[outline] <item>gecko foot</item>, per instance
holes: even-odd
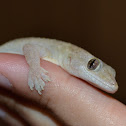
[[[44,69],[40,67],[39,69],[33,69],[35,70],[31,69],[29,71],[28,84],[31,90],[33,90],[34,86],[35,88],[41,96],[41,93],[42,95],[41,91],[44,90],[45,82],[49,82],[50,80],[49,76],[47,74],[48,72]]]

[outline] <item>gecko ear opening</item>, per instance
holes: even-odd
[[[87,65],[87,68],[90,70],[96,70],[100,64],[100,61],[98,59],[94,58],[90,60],[89,61]]]

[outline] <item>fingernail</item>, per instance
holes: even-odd
[[[0,117],[3,118],[4,118],[6,114],[1,108],[0,110]]]
[[[0,75],[0,86],[7,88],[13,87],[12,86],[12,85],[8,79],[4,76],[1,74]]]

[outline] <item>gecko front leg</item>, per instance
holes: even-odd
[[[45,69],[40,66],[40,58],[42,58],[46,56],[46,55],[50,53],[46,50],[48,49],[43,48],[42,46],[31,44],[27,44],[25,45],[24,45],[23,49],[24,55],[29,66],[28,84],[31,90],[33,90],[34,86],[35,88],[41,96],[41,93],[42,95],[41,91],[44,90],[45,82],[51,81],[50,80],[50,79],[47,74],[48,73]]]

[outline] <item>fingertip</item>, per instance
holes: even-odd
[[[17,90],[18,94],[23,87],[23,90],[27,89],[26,82],[27,80],[28,66],[25,60],[24,56],[13,54],[0,54],[0,86],[1,86],[8,89],[16,92]]]

